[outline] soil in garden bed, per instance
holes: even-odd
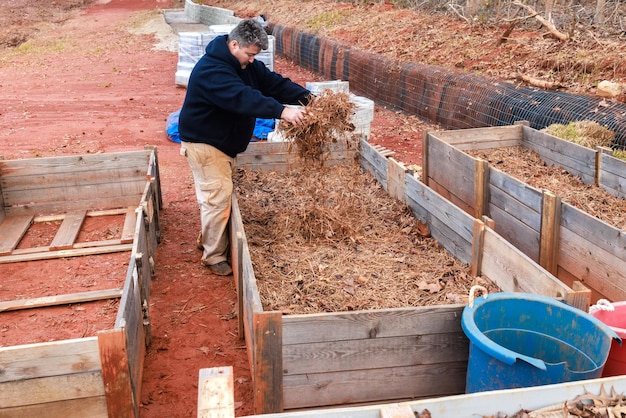
[[[287,173],[239,170],[235,177],[238,200],[262,303],[265,310],[279,310],[286,314],[330,312],[465,303],[471,286],[482,285],[492,292],[498,291],[497,286],[485,279],[470,276],[468,266],[457,260],[426,233],[427,229],[415,217],[406,205],[390,197],[377,181],[356,163],[347,163],[343,166],[319,167],[305,166]]]
[[[562,168],[557,166],[547,166],[536,152],[521,146],[475,151],[465,151],[471,156],[488,161],[490,165],[536,188],[549,190],[559,196],[561,200],[621,230],[626,230],[626,200],[612,195],[600,187],[590,184],[584,184],[580,178],[572,175]]]

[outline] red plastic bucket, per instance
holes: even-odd
[[[611,303],[602,300],[590,308],[590,314],[604,323],[616,332],[622,339],[626,338],[626,301]],[[613,340],[607,360],[602,373],[603,377],[626,375],[626,348],[623,342],[621,346],[616,340]],[[613,310],[610,309],[612,305]]]

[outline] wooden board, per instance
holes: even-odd
[[[84,210],[73,213],[66,214],[49,248],[52,251],[72,248],[83,224],[87,212]]]
[[[130,207],[126,212],[125,219],[122,231],[121,238],[121,243],[129,243],[133,241],[135,232],[136,222],[137,218],[136,207]]]
[[[580,177],[585,184],[594,184],[595,180],[595,165],[596,151],[592,149],[576,144],[572,142],[563,140],[548,134],[528,127],[524,127],[524,139],[523,146],[536,152],[547,165],[553,165],[561,167],[569,173],[574,176]]]
[[[231,365],[225,367],[205,368],[199,370],[198,391],[198,407],[197,418],[203,418],[219,417],[222,418],[235,418],[234,385],[233,369]]]
[[[5,217],[4,221],[0,224],[0,255],[10,254],[16,248],[26,232],[31,225],[33,220],[33,215],[23,215],[21,216],[15,216]]]
[[[519,146],[522,142],[522,126],[504,126],[502,127],[493,127],[443,131],[431,133],[433,136],[461,150],[480,150],[504,147]]]
[[[0,302],[0,312],[43,307],[86,302],[120,297],[122,293],[122,289],[109,289],[107,290],[101,290],[62,295],[46,296],[47,297],[34,298]]]
[[[0,383],[69,374],[88,372],[97,372],[101,368],[97,341],[96,337],[85,338],[7,347],[0,348],[0,368],[4,371],[0,376]]]
[[[599,164],[599,185],[613,195],[626,199],[626,161],[611,156],[604,153],[601,153]]]

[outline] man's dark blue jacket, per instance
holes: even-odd
[[[182,141],[210,144],[233,158],[247,148],[253,134],[256,118],[275,119],[280,118],[285,104],[308,104],[309,91],[289,79],[269,70],[261,61],[255,60],[243,69],[236,58],[229,52],[226,34],[215,38],[206,48],[206,54],[197,62],[190,75],[185,99],[179,115],[179,134]]]

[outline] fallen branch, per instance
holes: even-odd
[[[522,3],[516,0],[513,4],[526,10],[538,20],[543,26],[547,28],[550,33],[558,39],[562,41],[566,41],[570,39],[569,35],[561,32],[551,23],[538,14],[531,6]]]
[[[523,81],[533,86],[549,90],[554,90],[562,86],[559,82],[552,82],[532,77],[518,72],[515,76],[516,79]]]
[[[514,29],[517,24],[524,21],[534,17],[533,15],[529,15],[531,16],[526,16],[517,18],[517,17],[511,20],[509,20],[509,25],[505,31],[499,38],[496,42],[496,46],[499,46],[508,40],[508,38]],[[516,16],[519,11],[519,8],[515,13]]]

